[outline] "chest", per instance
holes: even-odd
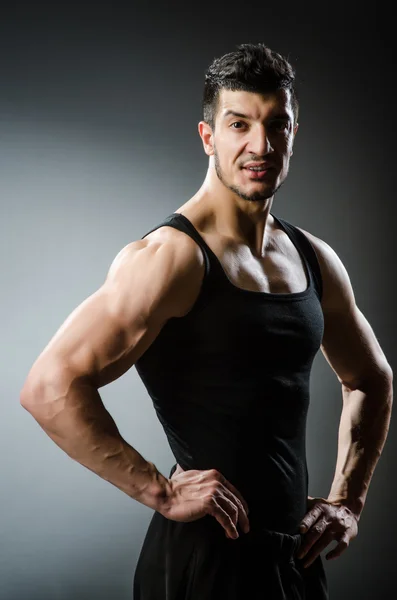
[[[230,282],[236,287],[250,291],[275,294],[280,293],[298,293],[304,291],[309,286],[309,278],[306,265],[299,251],[286,236],[279,237],[268,246],[261,257],[254,257],[249,247],[236,245],[215,237],[208,236],[207,242],[218,259],[221,266]]]

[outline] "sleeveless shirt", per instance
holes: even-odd
[[[238,489],[248,503],[250,525],[291,534],[298,533],[301,520],[307,511],[308,473],[306,458],[306,422],[309,403],[309,388],[312,363],[322,341],[324,322],[321,305],[322,283],[319,264],[312,244],[299,229],[283,219],[272,216],[289,237],[303,259],[308,279],[307,289],[296,293],[271,293],[246,290],[233,285],[220,261],[190,221],[183,214],[173,213],[142,237],[163,226],[172,226],[193,238],[202,251],[205,263],[205,272],[199,295],[192,309],[185,316],[169,319],[151,345],[134,365],[149,394],[174,456],[183,469],[217,469]]]

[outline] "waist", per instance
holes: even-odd
[[[245,478],[245,480],[229,477],[225,470],[218,469],[226,478],[229,482],[233,484],[247,503],[249,511],[248,515],[251,531],[260,535],[277,532],[294,536],[299,534],[299,527],[302,519],[307,511],[307,503],[308,491],[307,478],[303,472],[301,478],[290,482],[284,478],[266,480],[264,473],[259,471],[251,479]],[[171,467],[169,478],[174,473],[179,463],[184,471],[198,468],[197,466],[192,467],[181,461]],[[206,470],[214,467],[207,467],[199,470]]]

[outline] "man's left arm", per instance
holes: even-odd
[[[305,533],[298,558],[304,558],[303,565],[308,567],[328,544],[334,540],[339,541],[336,547],[326,555],[326,559],[336,558],[348,547],[349,543],[357,534],[359,521],[373,474],[387,437],[391,415],[393,396],[393,376],[392,371],[369,323],[357,306],[348,274],[337,254],[323,241],[302,230],[314,246],[319,260],[323,282],[322,306],[325,326],[321,349],[326,359],[336,374],[342,386],[343,405],[339,427],[337,460],[333,482],[327,498],[309,498],[309,510],[302,521],[301,532]]]

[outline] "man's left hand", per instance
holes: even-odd
[[[301,525],[301,531],[304,535],[300,549],[297,555],[299,559],[304,558],[303,564],[304,568],[310,566],[318,556],[335,539],[338,543],[326,556],[326,561],[339,557],[342,553],[349,545],[350,541],[356,537],[358,533],[358,517],[347,507],[341,504],[334,504],[323,498],[317,498],[309,497],[308,502],[309,510],[303,519]]]

